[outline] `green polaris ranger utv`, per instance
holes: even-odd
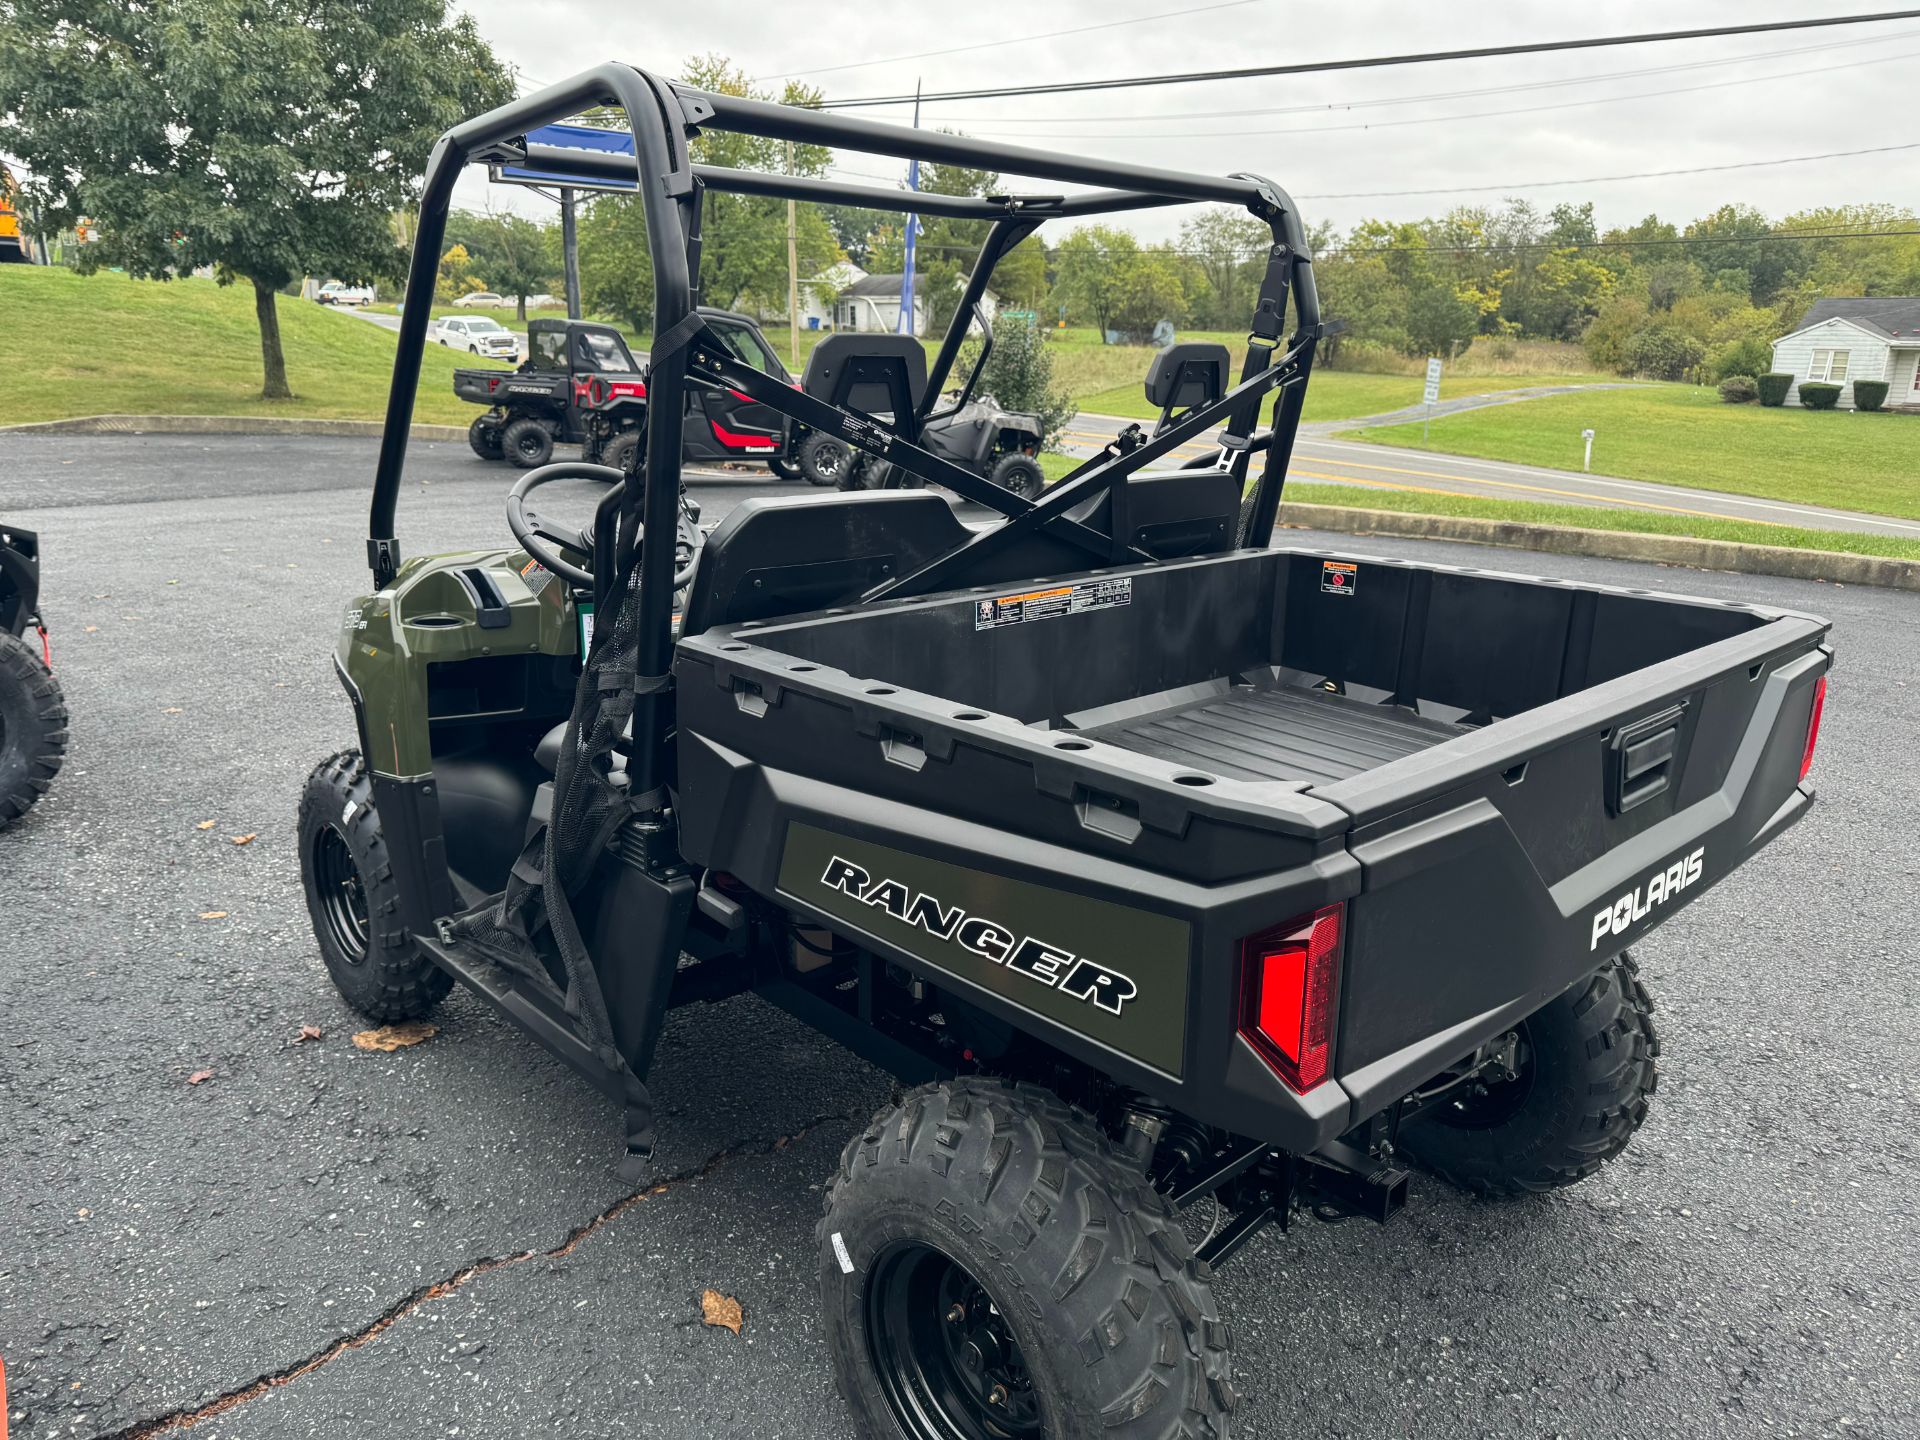
[[[648,1065],[672,1007],[751,991],[901,1077],[902,1093],[847,1143],[816,1232],[825,1350],[865,1432],[914,1440],[1227,1435],[1237,1399],[1213,1274],[1259,1234],[1309,1216],[1393,1218],[1416,1165],[1477,1191],[1532,1192],[1575,1183],[1623,1151],[1648,1113],[1659,1046],[1628,949],[1802,817],[1830,657],[1825,620],[1781,610],[1270,543],[1322,321],[1300,213],[1276,184],[1076,157],[707,93],[611,63],[449,130],[426,179],[410,288],[430,289],[454,178],[465,163],[531,165],[580,185],[638,182],[656,294],[646,447],[623,472],[566,462],[527,471],[507,499],[501,543],[475,552],[401,551],[395,512],[428,314],[404,315],[370,518],[370,590],[347,605],[336,658],[359,740],[314,770],[300,807],[301,860],[321,958],[347,1000],[377,1021],[415,1019],[462,983],[623,1105],[628,1163],[641,1167],[655,1140]],[[1035,497],[1011,493],[921,443],[966,332],[959,320],[931,359],[908,337],[840,334],[823,342],[805,391],[739,361],[699,310],[702,198],[716,190],[982,220],[987,236],[956,313],[968,317],[1007,250],[1042,224],[1196,202],[1243,207],[1272,235],[1237,380],[1213,346],[1169,348],[1146,381],[1162,416]],[[730,388],[933,486],[747,500],[706,532],[679,484],[689,389]],[[689,140],[715,130],[1032,176],[1031,193],[950,197],[693,164]],[[633,157],[530,145],[529,130],[603,104],[625,110]],[[608,482],[589,525],[576,531],[529,514],[535,491],[569,475]],[[1183,469],[1167,458],[1220,425],[1219,445]],[[970,525],[941,489],[998,512]]]

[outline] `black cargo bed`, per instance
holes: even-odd
[[[1443,742],[1466,731],[1463,727],[1424,717],[1404,707],[1367,703],[1320,689],[1257,689],[1244,685],[1228,696],[1181,703],[1140,717],[1085,729],[1082,735],[1147,756],[1222,777],[1248,781],[1301,781],[1323,783],[1344,779]]]

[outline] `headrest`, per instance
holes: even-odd
[[[1158,351],[1150,365],[1145,382],[1145,394],[1149,403],[1162,409],[1182,410],[1220,398],[1226,392],[1231,364],[1230,353],[1225,345],[1217,342],[1187,342],[1171,345]]]
[[[903,398],[905,414],[916,410],[925,394],[927,381],[925,348],[914,336],[877,333],[837,333],[822,340],[811,353],[803,378],[803,390],[819,400],[868,415],[900,413]]]

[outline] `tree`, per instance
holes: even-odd
[[[633,196],[604,194],[588,203],[577,222],[582,303],[588,313],[614,315],[639,334],[650,334],[653,325],[655,293],[653,268],[643,208]]]
[[[5,148],[28,168],[27,198],[56,230],[87,216],[103,238],[78,250],[82,269],[119,265],[135,276],[163,279],[209,264],[223,283],[251,282],[262,347],[265,399],[290,398],[274,294],[303,274],[321,272],[359,283],[401,273],[406,259],[394,242],[388,216],[411,198],[435,136],[463,118],[511,99],[514,86],[466,15],[449,22],[442,0],[151,0],[11,0],[0,8],[0,90],[8,115]]]
[[[1454,357],[1469,347],[1476,332],[1479,316],[1477,308],[1445,283],[1433,283],[1415,292],[1409,302],[1406,319],[1408,341],[1415,351]]]
[[[464,244],[454,243],[442,255],[437,270],[434,300],[443,304],[450,303],[465,295],[483,290],[485,286],[473,272],[470,254]]]
[[[552,285],[561,266],[557,228],[508,213],[461,216],[460,232],[473,259],[474,268],[487,289],[516,298],[518,320],[526,321],[526,297]],[[448,233],[451,238],[456,231],[450,223]]]
[[[1273,240],[1268,226],[1242,209],[1212,205],[1183,223],[1177,240],[1181,251],[1192,258],[1201,281],[1193,302],[1197,320],[1210,327],[1243,327],[1250,322],[1268,249]]]
[[[1129,231],[1093,224],[1067,235],[1055,254],[1058,293],[1076,319],[1091,321],[1104,337],[1111,331],[1144,336],[1162,318],[1181,324],[1187,315],[1187,295],[1175,256],[1166,248],[1144,249]]]

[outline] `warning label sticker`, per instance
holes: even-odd
[[[1131,605],[1131,576],[1088,581],[977,601],[975,627],[977,631]]]
[[[1323,562],[1320,588],[1324,593],[1349,595],[1354,593],[1357,583],[1357,565],[1350,563],[1327,560]]]

